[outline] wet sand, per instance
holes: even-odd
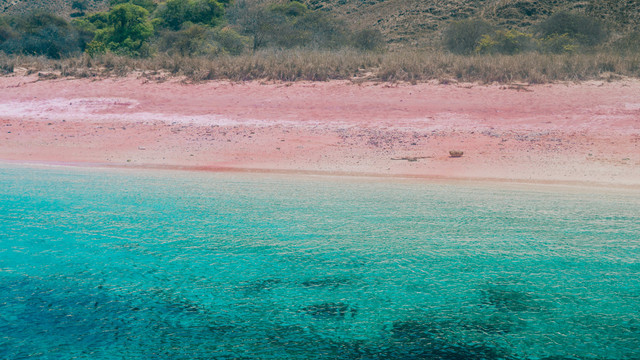
[[[36,76],[0,76],[0,160],[10,161],[225,171],[253,171],[498,180],[530,182],[577,183],[640,187],[640,80],[523,86],[458,84],[453,85],[427,84],[410,85],[381,83],[353,84],[347,81],[278,83],[249,82],[245,83],[213,82],[187,85],[178,79],[159,83],[136,78],[39,80]],[[449,150],[464,151],[462,158],[449,157]]]

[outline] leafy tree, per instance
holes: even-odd
[[[72,22],[73,27],[78,31],[83,41],[82,51],[86,51],[87,50],[86,46],[91,43],[91,47],[96,45],[96,43],[91,41],[95,38],[97,31],[106,29],[109,25],[108,14],[107,12],[97,12],[84,17],[74,19]],[[106,50],[106,47],[101,50]]]
[[[172,1],[168,1],[160,5],[157,13],[157,17],[161,20],[162,25],[170,29],[175,30],[179,30],[182,24],[186,21],[187,16],[188,6],[189,0],[174,0]]]
[[[221,22],[224,15],[224,6],[216,0],[170,0],[160,5],[157,11],[157,17],[160,19],[163,26],[172,30],[178,30],[186,23],[192,23],[215,26]]]
[[[107,28],[109,25],[109,12],[97,12],[99,13],[94,13],[79,19],[74,19],[73,23],[75,27],[92,33],[95,36],[96,31]]]
[[[332,17],[321,11],[310,10],[302,3],[295,1],[284,3],[269,4],[268,2],[259,2],[244,0],[236,2],[228,11],[229,22],[235,26],[240,32],[253,39],[253,50],[269,45],[284,48],[300,47],[335,48],[349,44],[349,35],[348,28],[344,22]]]
[[[210,25],[218,25],[221,21],[224,14],[224,6],[216,0],[193,0],[190,11],[189,16],[190,16],[189,21],[196,23],[200,23]]]
[[[319,48],[338,48],[348,44],[350,39],[350,34],[347,26],[342,20],[330,16],[326,13],[321,11],[308,11],[302,15],[297,16],[294,20],[289,22],[294,31],[294,34],[300,34],[293,39],[298,39],[298,43],[292,43],[293,46],[307,46]]]
[[[85,11],[87,10],[88,6],[87,0],[74,0],[72,4],[72,8],[73,10],[77,10],[78,12],[81,16],[84,15]]]
[[[275,33],[279,23],[283,21],[282,17],[276,14],[270,10],[267,4],[257,1],[243,0],[239,0],[229,9],[228,14],[229,21],[238,28],[240,32],[249,36],[252,40],[252,49],[254,51],[266,45],[269,41],[270,36]]]
[[[325,12],[309,10],[307,6],[297,1],[292,1],[285,3],[277,3],[269,6],[268,9],[274,19],[274,31],[272,31],[270,38],[272,45],[285,48],[299,47],[334,48],[345,45],[348,41],[347,26],[341,21],[335,18],[328,16]]]
[[[89,44],[87,50],[90,54],[107,51],[108,50],[133,56],[147,55],[148,50],[146,42],[153,33],[153,26],[149,20],[149,14],[147,10],[139,6],[129,3],[114,6],[108,14],[107,23],[105,28],[97,30],[94,40]]]
[[[128,3],[118,5],[111,10],[109,14],[109,23],[113,28],[113,32],[110,36],[110,42],[123,43],[128,40],[135,42],[145,40],[152,35],[153,28],[148,20],[149,13],[143,8],[139,6]]]
[[[485,21],[480,19],[468,19],[464,20],[451,22],[444,32],[444,44],[449,51],[459,54],[469,54],[473,53],[484,35],[491,35],[494,31],[492,25]]]
[[[111,0],[109,1],[110,7],[114,7],[117,5],[126,3],[130,3],[144,8],[151,13],[152,12],[156,9],[157,5],[153,0]]]

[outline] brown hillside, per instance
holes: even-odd
[[[310,7],[331,11],[351,19],[359,26],[376,28],[382,31],[392,43],[406,43],[422,47],[431,45],[439,40],[439,34],[443,27],[451,21],[472,17],[481,17],[508,28],[525,28],[536,23],[558,10],[580,11],[609,22],[614,29],[631,28],[639,25],[640,11],[640,0],[306,0]]]

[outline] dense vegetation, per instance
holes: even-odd
[[[239,0],[231,5],[229,0],[169,0],[159,3],[149,0],[110,0],[110,7],[108,11],[79,16],[70,22],[53,14],[39,13],[15,16],[4,16],[0,18],[0,49],[8,54],[43,55],[52,58],[60,58],[84,52],[92,56],[109,52],[134,57],[143,57],[158,53],[175,54],[186,56],[232,54],[237,55],[267,47],[282,49],[304,47],[323,49],[337,49],[347,47],[354,47],[366,50],[382,49],[384,41],[380,33],[371,30],[353,31],[342,21],[324,12],[311,10],[298,1],[282,2],[262,2]],[[76,1],[73,7],[84,13],[86,7],[83,2]]]
[[[112,63],[126,64],[127,71],[144,70],[184,75],[197,80],[219,78],[253,79],[257,78],[296,79],[360,78],[366,73],[371,79],[418,81],[439,78],[476,81],[519,81],[542,82],[563,79],[584,79],[611,75],[640,76],[640,32],[635,30],[625,8],[618,9],[613,22],[598,16],[597,2],[591,2],[587,12],[569,8],[553,12],[543,12],[544,8],[517,8],[538,21],[528,24],[497,21],[495,15],[506,11],[504,6],[482,16],[451,16],[438,32],[424,31],[438,40],[418,51],[414,45],[393,43],[375,28],[360,28],[346,17],[336,16],[313,1],[267,0],[109,0],[106,11],[90,12],[95,5],[87,0],[73,0],[71,19],[41,12],[0,16],[0,71],[7,71],[28,61],[37,68],[46,69],[47,60],[31,58],[70,59],[53,66],[59,70],[75,63],[82,71],[63,70],[66,75],[95,75],[94,67],[108,72]],[[516,65],[516,61],[527,63],[528,70]],[[495,64],[509,65],[502,69]],[[203,67],[198,72],[194,64]],[[262,69],[271,65],[275,69]]]

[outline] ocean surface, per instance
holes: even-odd
[[[0,359],[546,359],[640,359],[640,192],[565,187],[433,182],[392,179],[343,178],[281,175],[36,167],[0,164]]]

